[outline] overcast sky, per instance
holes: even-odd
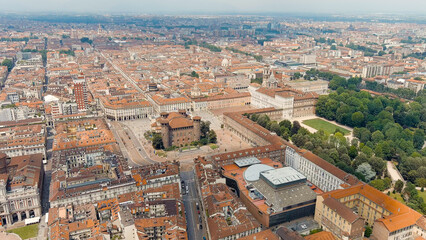
[[[0,12],[10,11],[17,12],[90,12],[96,13],[109,12],[155,13],[231,13],[266,13],[271,12],[280,13],[299,12],[316,13],[354,13],[358,12],[373,13],[409,13],[426,14],[426,0],[0,0]]]

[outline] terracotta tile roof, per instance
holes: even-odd
[[[362,183],[345,189],[340,189],[328,192],[323,194],[324,199],[331,198],[339,199],[356,194],[360,194],[391,213],[391,214],[375,221],[383,223],[386,228],[391,232],[416,224],[423,215],[385,194],[367,184]],[[419,222],[422,223],[422,220]]]
[[[299,153],[304,157],[322,168],[328,172],[329,172],[343,181],[351,185],[354,185],[360,183],[360,182],[355,176],[351,175],[340,169],[323,159],[309,151],[304,149],[299,149]]]
[[[280,239],[289,240],[303,240],[304,238],[300,236],[297,232],[291,230],[285,227],[280,227],[276,232]]]
[[[323,202],[324,205],[328,206],[331,210],[335,212],[343,218],[350,223],[352,223],[361,217],[356,214],[349,208],[345,205],[334,198],[326,198]]]
[[[239,238],[239,240],[280,240],[278,236],[271,231],[271,229],[268,229],[254,234],[252,234],[248,236]]]
[[[306,240],[335,240],[335,238],[331,232],[326,231],[323,231],[304,237]]]

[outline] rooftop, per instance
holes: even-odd
[[[237,166],[241,168],[242,167],[244,167],[252,165],[261,163],[261,162],[258,158],[254,157],[248,157],[240,159],[234,161]]]
[[[273,170],[274,168],[270,166],[263,164],[256,164],[247,168],[244,173],[244,179],[249,182],[258,181],[262,172]]]
[[[260,173],[263,178],[273,187],[276,188],[282,186],[287,185],[291,183],[302,181],[306,181],[306,177],[294,169],[290,167],[283,167],[285,168],[280,168],[267,171]]]

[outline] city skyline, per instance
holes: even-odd
[[[224,0],[203,2],[166,0],[161,2],[111,1],[25,0],[2,5],[0,13],[0,236],[18,234],[14,239],[145,240],[232,240],[314,240],[319,239],[426,240],[426,61],[426,13],[408,14],[424,5],[418,1],[372,1],[302,0],[298,2]],[[404,13],[382,13],[401,9]]]

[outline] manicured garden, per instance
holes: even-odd
[[[390,193],[390,194],[389,196],[394,199],[400,202],[405,204],[405,202],[400,193]]]
[[[311,119],[303,121],[302,123],[313,128],[317,130],[323,130],[325,133],[330,134],[334,134],[336,130],[337,129],[346,135],[347,135],[351,132],[350,131],[344,128],[338,126],[329,122],[323,120],[319,118],[314,118],[316,119]]]
[[[31,225],[28,225],[24,227],[9,230],[6,232],[13,233],[14,233],[18,235],[23,239],[26,239],[33,238],[37,237],[39,226],[39,224],[35,224]]]
[[[423,198],[423,201],[426,202],[426,192],[425,191],[421,192],[423,191],[418,191],[418,195],[422,198]]]

